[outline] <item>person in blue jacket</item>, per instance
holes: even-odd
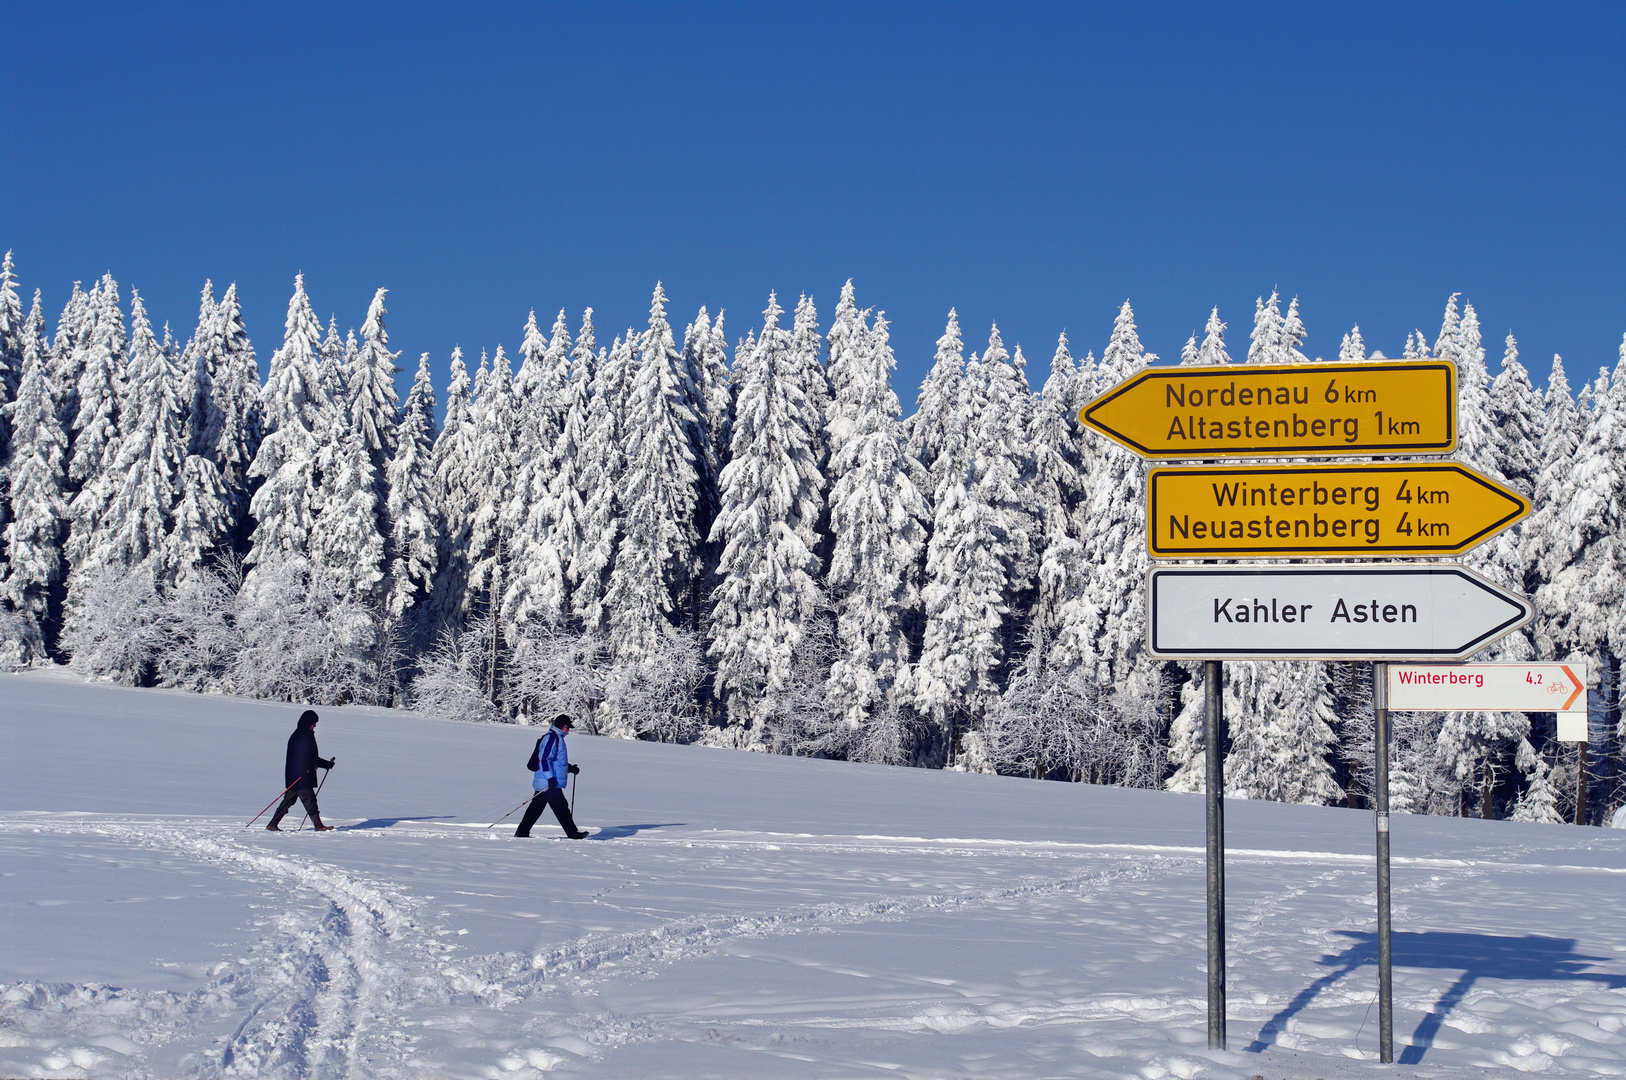
[[[315,792],[317,785],[317,768],[332,769],[337,759],[324,759],[319,756],[314,729],[320,718],[314,710],[306,710],[299,718],[295,731],[288,740],[285,764],[285,781],[290,787],[266,828],[270,831],[281,831],[279,823],[297,800],[302,802],[312,821],[315,831],[329,831],[331,827],[324,825],[320,817]]]
[[[534,771],[533,788],[535,793],[515,833],[515,837],[529,837],[531,829],[546,808],[551,808],[565,833],[571,839],[582,839],[589,834],[577,828],[563,790],[570,774],[579,773],[579,767],[568,761],[565,740],[574,723],[569,714],[560,714],[553,718],[550,729],[538,740],[528,765]]]

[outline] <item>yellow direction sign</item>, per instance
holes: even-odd
[[[1414,360],[1393,362],[1148,368],[1112,388],[1081,409],[1080,420],[1088,427],[1146,458],[1185,459],[1348,456],[1449,453],[1456,444],[1456,371],[1450,360]]]
[[[1463,465],[1451,463],[1371,463],[1154,468],[1149,471],[1147,492],[1148,546],[1152,557],[1221,559],[1446,556],[1461,554],[1504,530],[1530,513],[1530,503],[1516,492]]]

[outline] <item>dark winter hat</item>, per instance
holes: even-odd
[[[553,718],[551,722],[553,726],[565,729],[571,729],[573,726],[573,718],[567,713],[560,713]]]
[[[318,714],[313,710],[305,710],[301,715],[298,722],[298,726],[302,728],[307,728],[317,723],[319,719]]]

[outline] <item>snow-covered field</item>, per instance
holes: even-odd
[[[484,826],[526,796],[533,729],[464,725],[376,709],[323,709],[321,752],[339,759],[321,803],[334,832],[274,835],[242,824],[281,787],[283,749],[297,706],[95,686],[40,674],[0,677],[0,1075],[20,1076],[528,1077],[1178,1076],[1231,1077],[1473,1076],[1522,1070],[1558,1076],[1626,1076],[1626,832],[1405,816],[1395,821],[1396,1043],[1404,1065],[1377,1066],[1371,814],[1358,811],[1228,802],[1230,1052],[1206,1050],[1200,797],[835,763],[573,736],[578,818],[595,837],[565,842],[549,816],[530,841]]]

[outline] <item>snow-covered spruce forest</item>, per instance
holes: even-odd
[[[72,294],[49,337],[38,290],[25,315],[9,252],[0,279],[4,566],[0,568],[0,641],[8,666],[66,663],[91,678],[299,702],[388,704],[467,719],[526,722],[569,707],[603,734],[1107,784],[1201,788],[1201,665],[1156,662],[1144,654],[1145,503],[1142,462],[1080,429],[1079,406],[1151,361],[1124,302],[1100,352],[1074,356],[1065,333],[1039,373],[996,330],[970,354],[952,310],[912,416],[902,419],[886,320],[844,288],[826,327],[808,296],[787,314],[771,294],[761,322],[729,345],[722,314],[702,310],[677,334],[657,285],[646,326],[602,338],[589,310],[544,331],[532,312],[515,351],[453,352],[441,423],[427,352],[402,403],[381,288],[357,331],[322,325],[299,277],[264,384],[233,284],[218,298],[205,282],[195,328],[182,340],[109,276]],[[1437,338],[1410,334],[1403,355],[1448,357],[1460,367],[1460,459],[1532,497],[1535,514],[1463,560],[1481,573],[1537,599],[1538,621],[1479,658],[1586,658],[1594,675],[1586,808],[1595,822],[1626,800],[1620,685],[1626,623],[1626,338],[1616,368],[1571,383],[1555,355],[1545,393],[1534,386],[1510,335],[1493,378],[1475,309],[1451,296]],[[1227,788],[1238,796],[1364,806],[1372,757],[1370,665],[1358,663],[1227,663]],[[1554,821],[1574,816],[1580,756],[1554,739],[1551,714],[1396,714],[1392,804],[1399,810]],[[1257,302],[1246,362],[1307,362],[1298,303]],[[1232,363],[1218,310],[1181,350],[1183,364]],[[1344,336],[1338,360],[1372,358],[1356,327]]]

